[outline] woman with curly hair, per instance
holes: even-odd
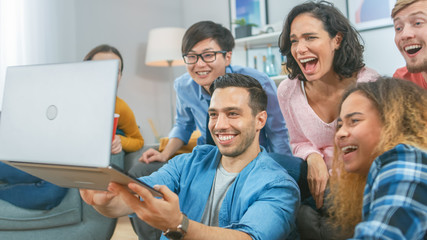
[[[427,92],[411,82],[398,79],[382,77],[375,82],[362,83],[350,89],[343,95],[335,138],[335,154],[330,182],[330,192],[328,196],[333,204],[329,209],[333,219],[346,235],[359,239],[425,239],[427,228],[427,98]]]
[[[365,67],[363,60],[363,47],[359,34],[351,25],[346,17],[330,3],[323,1],[319,2],[309,2],[298,5],[291,10],[286,19],[279,41],[280,52],[288,59],[286,67],[289,72],[289,80],[282,81],[278,88],[278,96],[280,108],[288,126],[291,147],[294,155],[307,161],[308,167],[308,179],[310,191],[316,203],[317,208],[322,207],[326,187],[328,180],[333,154],[333,141],[338,113],[338,107],[342,94],[346,88],[359,82],[373,81],[379,76],[376,71]]]

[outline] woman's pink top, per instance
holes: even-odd
[[[301,81],[297,79],[286,79],[279,84],[278,91],[278,98],[280,107],[288,128],[291,148],[294,156],[299,157],[305,160],[311,153],[317,153],[321,155],[325,161],[326,165],[330,170],[332,161],[334,136],[336,129],[336,119],[330,123],[326,123],[320,119],[308,103],[302,88],[301,85]],[[357,74],[357,82],[363,82],[374,81],[380,76],[375,70],[365,67]]]

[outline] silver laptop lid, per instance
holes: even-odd
[[[8,67],[6,75],[0,129],[0,160],[24,162],[96,167],[105,167],[109,165],[111,149],[112,135],[119,64],[119,60],[108,60],[106,61],[93,61],[73,63]]]

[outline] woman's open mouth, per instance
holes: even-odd
[[[356,151],[358,148],[357,146],[351,145],[352,146],[348,146],[341,148],[341,150],[343,153],[345,155],[352,152]]]
[[[316,58],[305,58],[307,59],[303,59],[299,60],[303,67],[304,72],[309,72],[307,73],[313,72],[315,68],[318,61],[318,59]]]

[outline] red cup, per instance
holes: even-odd
[[[114,140],[116,133],[117,126],[118,124],[118,120],[120,116],[119,114],[114,114],[114,118],[113,131],[112,140]]]

